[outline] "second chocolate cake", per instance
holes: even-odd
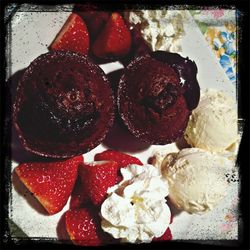
[[[131,133],[143,141],[153,144],[165,144],[173,142],[182,136],[187,124],[192,109],[196,107],[199,101],[200,93],[200,89],[196,79],[197,69],[196,64],[187,58],[183,58],[177,54],[165,52],[156,52],[135,58],[126,68],[123,75],[120,80],[118,91],[118,97],[117,101],[120,114],[123,121]]]
[[[35,59],[26,70],[22,78],[19,83],[15,102],[13,119],[16,130],[25,149],[39,155],[56,158],[61,158],[70,157],[85,153],[97,146],[105,137],[114,120],[114,98],[107,78],[103,71],[88,58],[79,54],[70,52],[51,52],[42,55]]]

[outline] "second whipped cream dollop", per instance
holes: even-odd
[[[123,241],[132,243],[149,242],[155,237],[160,237],[165,232],[169,225],[171,213],[165,199],[168,194],[168,186],[167,181],[163,179],[158,169],[151,165],[147,165],[141,166],[133,164],[121,169],[121,173],[124,179],[118,184],[108,189],[109,196],[103,203],[101,207],[102,227],[103,230],[109,233],[115,238],[119,238]]]
[[[168,51],[173,52],[177,52],[181,51],[181,38],[184,34],[183,24],[185,16],[185,12],[182,10],[171,10],[164,9],[160,10],[141,10],[131,11],[125,14],[125,17],[131,24],[140,25],[142,35],[145,40],[153,51],[160,50]]]

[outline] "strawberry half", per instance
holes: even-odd
[[[92,48],[93,52],[94,55],[100,58],[113,58],[122,57],[126,55],[130,51],[131,43],[131,35],[121,15],[115,12],[109,17],[109,18],[104,28],[99,35],[94,43]]]
[[[97,220],[98,222],[97,216],[99,215],[94,216],[94,213],[85,208],[82,209],[68,210],[65,215],[66,227],[66,229],[70,237],[74,244],[78,245],[87,246],[97,246],[101,245],[101,241],[99,225],[97,225]]]
[[[160,237],[157,238],[153,238],[153,241],[165,241],[172,240],[173,236],[172,238],[172,234],[170,228],[168,227],[164,234]]]
[[[82,183],[84,188],[87,192],[89,196],[90,199],[94,205],[99,205],[103,202],[106,197],[108,188],[116,184],[118,175],[118,166],[117,162],[111,161],[95,161],[91,163],[86,163],[82,164],[79,168],[79,171]]]
[[[132,164],[143,165],[143,163],[137,158],[121,152],[112,150],[107,150],[103,152],[96,154],[94,158],[97,161],[103,161],[105,160],[110,161],[114,161],[118,163],[119,168],[125,167],[128,165]]]
[[[18,166],[15,170],[20,179],[28,189],[29,189],[48,212],[51,215],[57,213],[62,210],[66,203],[71,193],[75,183],[77,175],[78,169],[79,164],[83,162],[83,156],[78,156],[67,160],[55,162],[29,163],[25,163]]]
[[[89,200],[88,194],[81,183],[81,180],[79,175],[78,177],[75,184],[74,188],[71,194],[70,205],[70,209],[74,209],[79,208],[86,204]]]
[[[86,25],[83,20],[80,16],[74,13],[72,13],[69,17],[66,22],[63,26],[50,46],[51,51],[52,50],[67,50],[80,53],[84,55],[88,53],[89,47],[89,36],[88,31]]]
[[[107,22],[109,18],[110,14],[109,12],[100,10],[96,5],[88,3],[84,4],[76,4],[73,10],[73,12],[78,14],[78,15],[82,17],[82,18],[85,22],[87,26],[91,40],[92,42],[100,32]]]

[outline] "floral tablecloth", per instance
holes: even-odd
[[[237,60],[236,62],[237,55],[237,51],[236,44],[237,46],[236,19],[237,11],[233,9],[227,9],[212,9],[192,10],[190,11],[201,31],[210,45],[217,57],[221,65],[224,69],[227,75],[234,85],[236,82],[237,74],[236,70],[237,66]]]
[[[236,84],[237,74],[237,21],[236,21],[240,13],[233,9],[227,9],[229,10],[213,8],[215,9],[189,10],[195,20],[201,31],[204,34],[205,38],[210,45],[212,49],[215,54],[228,77],[233,84]],[[223,224],[221,224],[220,229],[221,233],[225,235],[229,235],[235,230],[237,222],[238,221],[239,228],[241,226],[240,219],[241,217],[238,210],[238,197],[235,197],[232,202],[228,212],[224,218],[225,220]]]

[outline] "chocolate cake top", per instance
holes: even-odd
[[[190,113],[192,109],[199,100],[199,86],[197,80],[194,85],[187,77],[189,65],[182,62],[187,59],[180,60],[180,63],[173,60],[168,62],[166,58],[168,54],[155,54],[153,53],[135,58],[127,67],[121,79],[119,85],[117,102],[119,111],[124,122],[132,134],[144,141],[153,144],[165,144],[173,142],[182,136],[187,124]],[[190,101],[186,96],[190,88],[197,83],[198,87],[193,97],[195,100]],[[197,67],[195,72],[191,72],[196,80]]]
[[[14,105],[14,123],[22,143],[27,150],[39,155],[56,158],[69,157],[87,152],[99,144],[105,137],[114,120],[114,101],[112,91],[109,85],[109,82],[103,71],[87,57],[76,53],[68,52],[50,52],[40,56],[32,62],[25,72],[18,85],[17,96]]]

